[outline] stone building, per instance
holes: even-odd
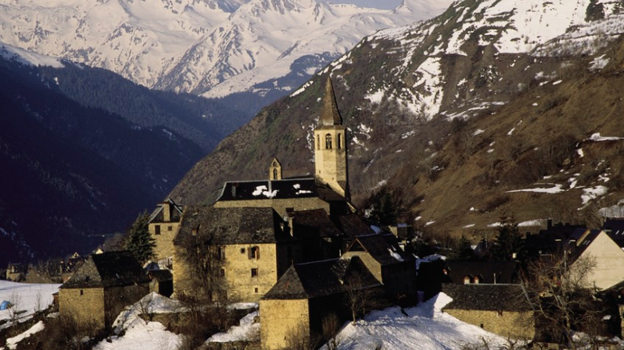
[[[358,256],[378,281],[384,285],[387,295],[396,300],[408,300],[416,297],[416,274],[414,258],[402,250],[398,245],[396,241],[396,237],[390,234],[369,234],[371,235],[358,236],[343,255],[346,258]]]
[[[315,131],[315,142],[314,146],[315,168],[313,177],[302,176],[291,178],[283,178],[281,165],[277,158],[273,159],[269,168],[269,180],[240,181],[230,181],[226,182],[220,195],[214,206],[218,208],[229,207],[270,207],[276,210],[280,215],[284,215],[287,211],[295,211],[321,209],[332,215],[343,215],[353,211],[353,207],[349,202],[350,197],[348,179],[346,128],[342,124],[342,118],[338,110],[331,81],[327,79],[319,124]]]
[[[465,285],[453,284],[445,284],[441,290],[454,300],[441,310],[460,320],[480,327],[488,331],[510,339],[532,340],[535,335],[535,315],[520,284],[469,284]]]
[[[71,278],[59,288],[59,311],[61,316],[74,318],[80,325],[92,325],[97,328],[109,328],[115,319],[125,306],[130,305],[149,293],[149,284],[150,280],[136,259],[129,252],[124,251],[120,252],[110,252],[91,255],[76,271]]]
[[[176,252],[174,256],[174,288],[176,295],[192,295],[198,293],[209,293],[211,299],[224,299],[230,301],[258,301],[277,281],[293,262],[299,262],[301,255],[300,244],[288,233],[286,222],[271,208],[220,208],[204,206],[188,207],[178,235],[174,241]],[[196,251],[202,256],[198,257],[193,255]]]
[[[323,339],[322,323],[324,318],[333,313],[338,319],[340,324],[349,319],[350,313],[345,298],[350,281],[357,276],[359,288],[368,290],[371,294],[382,293],[381,285],[368,270],[358,257],[349,259],[332,259],[314,262],[298,264],[291,266],[272,289],[261,299],[259,304],[261,317],[261,333],[262,349],[292,349],[294,343],[302,344],[314,339],[323,342],[328,339]]]
[[[166,199],[166,200],[158,204],[156,208],[151,214],[148,221],[148,229],[155,242],[154,253],[156,261],[163,259],[171,258],[174,253],[173,241],[178,231],[183,212],[183,208],[171,199]]]

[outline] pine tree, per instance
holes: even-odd
[[[500,261],[511,261],[514,257],[514,253],[520,253],[523,245],[522,237],[514,217],[503,218],[493,249],[493,259]]]
[[[135,258],[141,263],[144,263],[152,257],[154,253],[153,251],[155,247],[155,241],[151,236],[148,229],[148,224],[149,216],[147,212],[144,212],[140,214],[132,225],[128,233],[125,243],[124,248],[132,253]]]

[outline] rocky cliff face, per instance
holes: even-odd
[[[214,199],[222,180],[264,177],[272,156],[279,156],[287,176],[309,173],[313,170],[310,134],[317,124],[322,82],[329,76],[333,79],[342,115],[349,129],[349,162],[352,191],[357,202],[384,183],[405,188],[416,224],[431,230],[453,230],[476,233],[491,231],[502,215],[514,214],[524,226],[539,224],[539,219],[552,217],[556,220],[596,222],[598,209],[616,203],[622,196],[621,159],[617,156],[622,149],[618,113],[623,108],[619,96],[622,55],[620,1],[597,3],[593,0],[555,1],[523,1],[466,0],[456,2],[443,14],[429,21],[411,26],[379,32],[364,39],[351,51],[332,63],[294,93],[266,108],[248,124],[223,141],[212,154],[197,164],[171,194],[182,202],[199,202]]]

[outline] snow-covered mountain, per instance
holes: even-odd
[[[413,25],[379,31],[358,43],[355,48],[323,69],[302,87],[269,107],[248,124],[227,138],[208,156],[195,166],[171,194],[176,200],[189,203],[200,202],[215,198],[224,180],[262,178],[272,156],[287,161],[288,176],[309,173],[312,162],[312,133],[317,123],[323,84],[329,76],[334,83],[338,105],[349,132],[349,163],[351,195],[354,201],[362,200],[385,184],[399,188],[410,198],[412,214],[430,229],[451,230],[492,229],[503,214],[514,213],[520,223],[532,223],[536,219],[553,216],[566,222],[590,222],[593,208],[607,208],[624,198],[621,190],[624,178],[613,180],[623,159],[615,154],[622,141],[607,145],[596,142],[593,134],[609,135],[609,140],[622,140],[621,121],[615,116],[622,107],[620,86],[624,52],[621,42],[624,31],[624,14],[621,1],[578,0],[463,0],[455,2],[438,17]],[[289,138],[274,138],[275,129]],[[551,187],[560,190],[546,192]]]
[[[43,2],[36,0],[0,0],[0,42],[48,55],[111,70],[139,84],[160,89],[194,93],[210,97],[221,97],[236,92],[250,91],[263,95],[272,90],[287,92],[300,85],[312,74],[353,47],[363,37],[384,28],[408,24],[437,15],[450,6],[451,0],[407,0],[395,10],[366,9],[350,5],[320,3],[315,0],[55,0]]]

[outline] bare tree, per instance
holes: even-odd
[[[220,300],[225,298],[227,289],[224,266],[225,260],[225,247],[219,243],[215,231],[206,233],[186,236],[181,244],[183,248],[180,255],[188,269],[188,276],[190,284],[190,288],[194,291],[194,299],[202,300],[209,303]]]
[[[9,313],[10,319],[12,324],[15,324],[21,312],[19,311],[19,307],[21,307],[21,303],[22,299],[20,294],[18,292],[14,291],[10,294],[9,301],[11,305],[9,309]]]
[[[336,336],[340,330],[341,324],[339,317],[334,313],[328,313],[322,320],[322,327],[323,337],[326,343],[328,350],[335,350],[338,348],[339,342]]]
[[[594,325],[600,320],[600,308],[593,298],[595,291],[590,285],[588,279],[591,272],[596,266],[595,260],[589,257],[581,257],[570,263],[566,253],[548,260],[543,259],[529,263],[528,270],[528,277],[522,281],[529,301],[537,314],[539,326],[553,336],[552,341],[560,343],[565,342],[572,349],[577,349],[578,345],[573,338],[573,332],[582,328],[589,329],[595,329]]]
[[[357,318],[361,317],[376,306],[380,298],[377,281],[372,278],[372,275],[369,276],[361,272],[356,272],[347,277],[343,285],[346,304],[351,312],[352,319],[352,323],[356,325]]]
[[[39,290],[36,295],[35,300],[35,311],[38,313],[42,311],[43,311],[43,298],[41,292],[41,290]]]

